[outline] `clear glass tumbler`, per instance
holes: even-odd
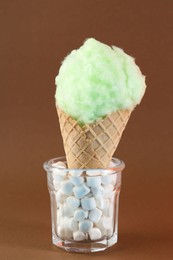
[[[44,168],[47,172],[47,177],[48,189],[50,194],[52,226],[52,241],[54,245],[69,252],[76,252],[85,253],[101,251],[117,243],[118,235],[118,211],[119,197],[121,185],[121,173],[125,166],[124,162],[113,157],[108,168],[100,169],[68,169],[65,156],[49,160],[43,164]]]

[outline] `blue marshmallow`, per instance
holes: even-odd
[[[84,178],[82,177],[75,176],[71,176],[70,179],[70,181],[74,184],[72,185],[79,186],[80,185],[84,182]]]
[[[71,182],[67,180],[68,181],[65,181],[61,182],[61,188],[62,192],[66,195],[71,195],[73,190],[73,186],[74,187],[72,183]]]
[[[82,209],[83,208],[78,208],[74,213],[74,220],[78,221],[82,221],[86,218],[88,217],[88,212]]]
[[[96,202],[94,198],[95,197],[85,197],[81,199],[81,204],[83,209],[86,210],[91,210],[95,208],[96,208]]]
[[[102,211],[97,208],[96,208],[92,210],[91,210],[89,214],[89,218],[92,222],[97,223],[98,223],[101,217],[102,213]]]
[[[90,187],[96,187],[100,186],[101,182],[101,177],[100,176],[96,176],[94,177],[87,177],[87,185]]]
[[[87,187],[84,183],[83,185],[77,186],[74,187],[73,190],[75,197],[78,198],[78,199],[83,197],[89,193],[90,191],[89,187]]]
[[[85,220],[81,222],[79,222],[79,230],[84,233],[86,233],[93,227],[93,223],[89,220]]]
[[[67,198],[66,201],[68,206],[73,209],[77,209],[78,208],[80,204],[80,200],[74,197],[75,196],[71,196]]]

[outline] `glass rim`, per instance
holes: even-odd
[[[54,169],[57,169],[63,172],[66,172],[68,170],[77,172],[86,171],[90,171],[99,172],[100,170],[104,171],[111,170],[109,171],[121,172],[125,167],[125,162],[117,158],[113,157],[112,158],[110,162],[112,165],[105,168],[64,168],[52,165],[57,162],[62,162],[66,164],[67,164],[66,156],[59,156],[61,157],[56,157],[48,160],[43,163],[43,167],[46,171],[50,171]]]

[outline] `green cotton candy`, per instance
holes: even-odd
[[[56,94],[55,92],[56,105],[63,111],[71,116],[81,124],[87,124],[92,123],[115,111],[125,109],[133,109],[138,104],[139,104],[145,92],[146,87],[145,82],[145,78],[142,74],[139,68],[135,63],[134,58],[128,55],[121,49],[114,46],[110,47],[92,38],[86,40],[82,46],[77,50],[73,50],[63,61],[58,74],[55,80],[56,86]]]

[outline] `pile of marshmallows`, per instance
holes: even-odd
[[[100,239],[104,236],[109,237],[113,234],[115,225],[114,220],[114,209],[116,189],[117,174],[110,174],[110,170],[105,171],[96,172],[97,176],[93,175],[92,171],[86,171],[86,177],[80,176],[82,175],[82,171],[69,170],[67,175],[66,166],[63,162],[58,162],[51,165],[54,167],[58,167],[53,169],[53,184],[57,210],[56,219],[56,224],[58,236],[64,239],[72,239],[76,241],[81,241],[90,239],[92,241]]]

